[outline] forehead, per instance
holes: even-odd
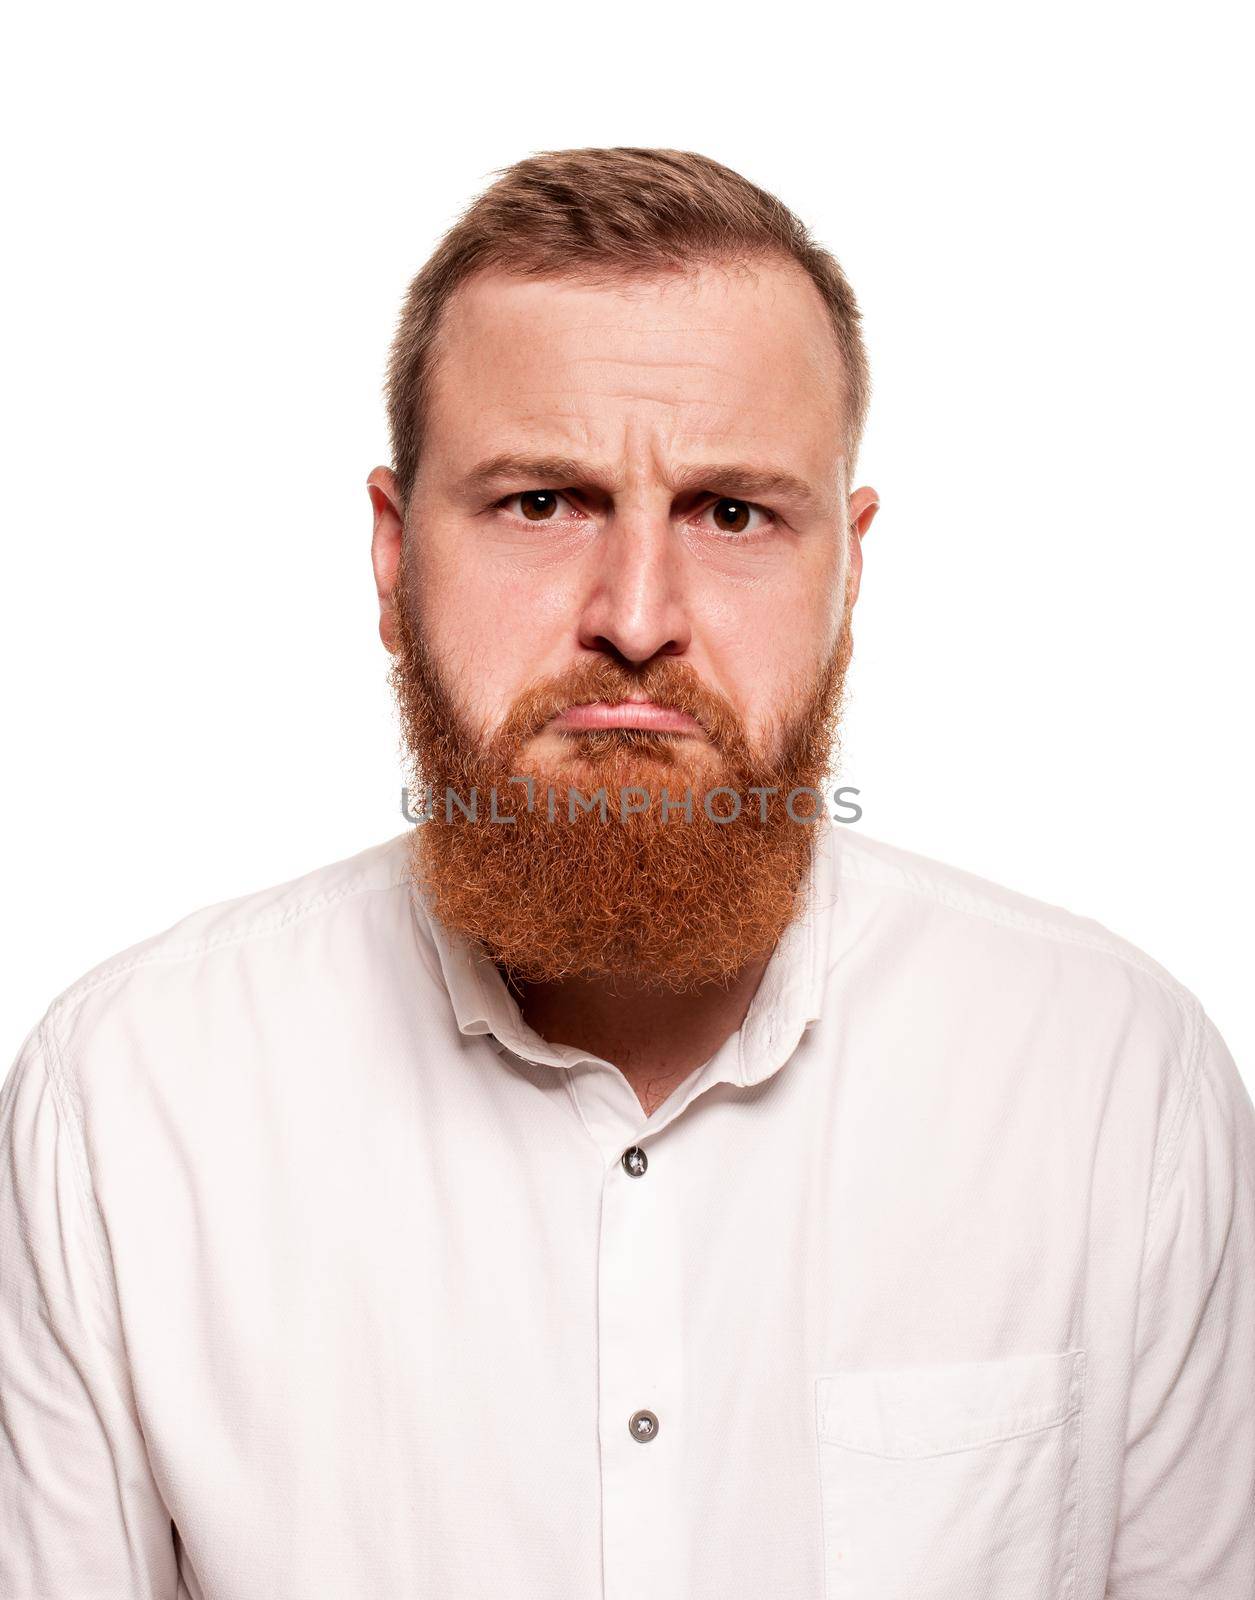
[[[463,285],[445,309],[426,422],[425,463],[452,470],[493,451],[539,449],[620,456],[630,439],[677,457],[706,453],[714,445],[748,450],[826,480],[842,451],[840,358],[825,307],[812,281],[794,263],[767,261],[744,267],[723,264],[605,284],[484,272]]]

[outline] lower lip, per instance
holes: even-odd
[[[620,727],[700,734],[701,727],[693,718],[669,708],[628,702],[611,705],[598,703],[571,707],[552,722],[552,726],[558,731]]]

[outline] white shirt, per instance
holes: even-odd
[[[823,823],[807,910],[778,946],[742,1028],[648,1119],[616,1066],[533,1033],[483,951],[445,938],[408,887],[405,835],[284,885],[198,912],[80,979],[33,1029],[0,1094],[0,1597],[13,1600],[937,1600],[1250,1600],[1255,1593],[1255,1111],[1230,1056],[1196,1000],[1152,961],[1092,922]]]

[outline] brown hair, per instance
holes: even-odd
[[[443,309],[461,284],[478,271],[494,268],[523,276],[549,276],[595,282],[692,267],[704,261],[739,262],[780,256],[795,261],[815,283],[828,313],[840,355],[844,381],[845,447],[852,476],[870,397],[870,377],[856,298],[836,259],[813,240],[803,223],[776,198],[720,163],[696,153],[669,149],[614,147],[541,152],[496,172],[497,181],[475,199],[442,240],[410,285],[390,351],[385,390],[395,473],[403,506],[408,502],[417,472]]]

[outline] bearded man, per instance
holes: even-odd
[[[1094,923],[836,826],[829,781],[874,490],[852,486],[870,387],[857,303],[838,264],[778,200],[716,162],[688,152],[626,148],[550,152],[517,163],[472,204],[412,283],[387,375],[394,464],[372,471],[373,567],[409,763],[426,820],[345,862],[195,914],[84,976],[32,1028],[0,1095],[0,1595],[59,1599],[622,1600],[1234,1599],[1255,1594],[1255,1113],[1229,1053],[1196,998],[1147,957]]]

